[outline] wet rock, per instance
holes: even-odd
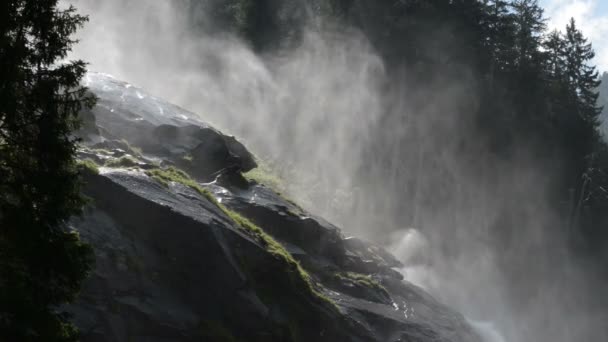
[[[340,264],[344,254],[341,231],[335,226],[319,218],[307,213],[269,188],[258,184],[252,184],[248,189],[237,188],[232,191],[214,191],[225,205],[249,218],[262,227],[270,234],[280,240],[288,242],[299,247],[308,253],[326,257]]]
[[[95,247],[97,262],[94,274],[87,282],[79,300],[72,308],[83,334],[83,341],[93,341],[105,336],[106,340],[125,341],[137,340],[156,341],[200,341],[207,332],[199,327],[205,322],[216,322],[235,338],[252,341],[283,341],[296,327],[304,340],[338,341],[361,340],[358,336],[365,336],[365,332],[349,327],[349,319],[325,304],[316,301],[281,283],[279,274],[281,265],[259,242],[241,231],[214,203],[194,190],[179,184],[172,184],[167,188],[153,181],[142,172],[103,169],[101,175],[88,175],[85,194],[95,200],[95,208],[89,208],[82,218],[76,219],[72,223],[84,239]],[[277,288],[268,288],[280,301],[261,296],[251,277],[259,281],[262,273],[273,281]]]
[[[357,238],[345,238],[338,227],[308,212],[266,186],[246,181],[240,173],[255,167],[254,157],[233,137],[227,136],[194,118],[193,114],[147,94],[140,89],[101,74],[89,74],[88,85],[101,99],[82,135],[87,141],[79,152],[79,158],[91,160],[101,165],[100,174],[85,174],[85,194],[93,201],[83,216],[72,221],[72,225],[95,249],[97,264],[78,301],[70,306],[85,341],[331,341],[480,342],[462,316],[438,302],[421,289],[405,281],[394,268],[403,266],[384,249]],[[261,227],[285,247],[286,253],[300,262],[287,263],[260,234],[243,229],[228,210],[233,210]],[[174,166],[191,174],[199,183],[160,182],[148,176],[145,169]]]
[[[117,168],[131,168],[135,167],[141,169],[147,170],[159,167],[154,160],[145,157],[138,153],[137,153],[130,149],[126,151],[120,148],[110,148],[106,149],[96,148],[92,149],[84,147],[81,147],[77,152],[78,159],[83,160],[88,160],[92,161],[99,166],[107,166]]]
[[[402,268],[403,264],[383,248],[372,243],[355,237],[348,237],[344,239],[344,244],[348,251],[360,256],[362,259],[369,260],[373,260],[388,267],[395,267]]]
[[[326,272],[317,272],[321,281],[328,289],[357,298],[372,302],[388,305],[392,305],[393,301],[389,293],[378,280],[371,276],[350,272],[345,272],[339,269],[326,269]]]
[[[392,267],[403,267],[399,261],[383,249],[359,238],[343,238],[338,228],[308,213],[276,193],[271,189],[253,182],[248,189],[227,189],[217,185],[209,185],[221,202],[238,211],[259,224],[269,233],[285,242],[297,258],[326,289],[326,293],[353,319],[372,335],[374,341],[480,341],[465,321],[463,317],[437,302],[432,297],[413,285],[403,281],[403,276]],[[314,221],[314,225],[302,224],[297,220]],[[319,234],[319,227],[323,227],[323,233]],[[325,240],[333,242],[329,247]],[[429,320],[439,322],[437,325]]]
[[[114,142],[124,140],[128,141],[131,146],[141,149],[143,153],[155,155],[189,171],[194,176],[202,180],[210,181],[222,170],[235,167],[244,172],[251,170],[257,166],[253,156],[244,146],[233,137],[225,135],[198,119],[196,115],[183,109],[148,94],[143,90],[124,82],[119,81],[108,75],[96,73],[89,73],[86,78],[86,85],[99,99],[98,104],[90,111],[83,112],[82,116],[86,119],[85,124],[79,133],[87,146],[105,144],[109,140]]]

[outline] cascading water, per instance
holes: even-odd
[[[408,281],[440,297],[442,293],[442,285],[441,276],[437,274],[433,267],[432,256],[429,241],[416,229],[411,228],[401,231],[395,232],[392,236],[393,243],[389,246],[389,250],[406,265],[400,271]],[[469,323],[479,334],[485,342],[506,342],[506,340],[493,322],[480,320],[468,319]],[[471,303],[466,306],[475,305]]]
[[[239,137],[285,181],[288,194],[311,211],[331,219],[352,234],[363,235],[390,248],[407,265],[402,271],[406,278],[465,314],[488,342],[570,341],[592,335],[599,318],[588,313],[587,307],[574,305],[589,300],[585,291],[578,291],[584,278],[573,264],[566,263],[561,236],[553,236],[547,228],[564,218],[544,205],[544,195],[551,175],[539,174],[524,149],[510,160],[498,160],[481,147],[474,153],[462,153],[462,146],[474,146],[480,138],[472,124],[472,113],[481,99],[474,79],[430,76],[441,80],[422,87],[408,82],[408,71],[389,71],[367,38],[352,29],[312,23],[305,29],[300,44],[261,57],[234,35],[204,28],[194,31],[180,7],[169,1],[72,0],[80,10],[91,15],[91,21],[82,32],[73,56],[91,62],[90,69],[109,73],[200,114],[206,120]],[[560,313],[570,310],[579,320],[569,320]],[[562,293],[573,294],[563,301]]]

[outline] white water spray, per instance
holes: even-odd
[[[73,55],[91,63],[91,69],[109,73],[196,112],[215,125],[238,136],[259,156],[270,161],[278,174],[288,181],[288,194],[309,209],[340,224],[350,234],[364,235],[388,246],[407,264],[403,274],[410,280],[469,317],[482,317],[494,323],[479,323],[478,329],[490,342],[570,342],[594,335],[601,317],[591,317],[586,306],[572,305],[586,299],[574,271],[560,254],[561,240],[547,228],[561,219],[542,204],[550,175],[538,173],[529,159],[495,160],[482,149],[473,158],[459,154],[460,143],[475,144],[479,139],[469,122],[479,100],[473,79],[442,80],[428,89],[407,83],[408,74],[388,74],[378,53],[362,35],[348,28],[332,31],[307,30],[300,45],[268,56],[259,56],[235,36],[190,30],[185,14],[171,1],[72,0],[78,8],[92,16]],[[525,208],[514,217],[502,217],[505,207],[521,206],[525,200]],[[413,218],[401,216],[406,207],[415,208]],[[470,165],[482,166],[482,177],[472,173]],[[441,198],[441,206],[428,205],[429,198]],[[497,230],[504,236],[498,243],[491,238]],[[392,162],[379,166],[376,154]],[[567,319],[562,313],[570,311],[578,320]],[[419,228],[394,233],[398,228],[412,226]],[[375,170],[362,177],[361,168]],[[562,272],[575,274],[562,278]],[[572,295],[562,300],[564,292]],[[498,329],[508,338],[501,338]]]

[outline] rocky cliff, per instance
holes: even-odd
[[[256,167],[255,159],[242,143],[199,120],[196,115],[148,94],[142,90],[103,74],[88,74],[87,85],[101,100],[92,111],[84,113],[83,144],[78,156],[83,162],[84,189],[91,202],[84,215],[73,220],[72,225],[96,250],[96,266],[78,301],[69,308],[81,330],[83,341],[329,341],[479,342],[479,338],[461,315],[439,303],[421,289],[409,283],[394,269],[402,264],[381,248],[356,238],[345,238],[338,227],[304,210],[267,186],[243,178],[241,174]]]

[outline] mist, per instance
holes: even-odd
[[[439,72],[422,85],[410,80],[409,69],[389,69],[370,41],[355,29],[313,18],[307,20],[297,44],[281,47],[260,54],[234,33],[216,28],[212,18],[203,18],[195,30],[184,3],[175,1],[72,0],[81,13],[90,14],[90,22],[78,33],[80,41],[69,58],[80,58],[90,63],[89,70],[106,73],[145,89],[200,115],[201,119],[238,138],[252,150],[260,160],[284,180],[286,194],[307,209],[336,223],[348,234],[361,236],[386,247],[405,263],[404,276],[468,317],[489,342],[608,340],[607,316],[597,298],[602,296],[601,275],[590,265],[584,264],[566,248],[566,236],[560,236],[553,227],[567,223],[570,203],[560,210],[546,205],[553,178],[551,171],[560,165],[543,165],[523,145],[516,153],[502,159],[491,154],[472,118],[481,96],[474,74],[465,70],[456,78]]]

